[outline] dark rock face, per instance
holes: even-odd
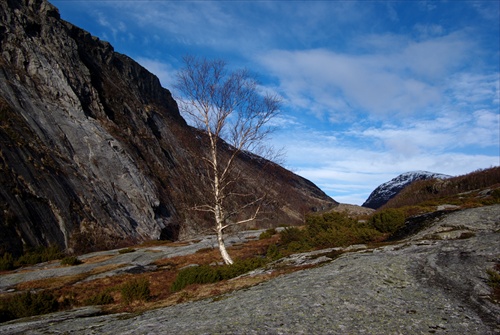
[[[378,209],[385,204],[391,199],[393,198],[407,186],[417,180],[438,179],[444,179],[449,178],[452,176],[424,171],[414,171],[412,172],[407,172],[400,175],[387,182],[380,185],[374,190],[363,204],[362,206],[374,209]]]
[[[207,219],[188,209],[203,197],[198,176],[203,173],[193,154],[202,149],[194,130],[185,123],[169,91],[163,88],[157,78],[127,56],[115,53],[111,45],[60,19],[57,8],[43,0],[24,0],[20,1],[1,1],[0,6],[0,144],[0,250],[19,253],[24,245],[32,246],[54,244],[83,251],[120,245],[140,240],[161,238],[173,240],[195,234],[207,224]],[[265,182],[273,196],[272,205],[274,224],[296,223],[306,209],[327,207],[337,204],[308,181],[272,163],[262,170],[262,163],[254,159],[242,159],[240,164],[245,166],[250,177],[241,187],[253,192]]]

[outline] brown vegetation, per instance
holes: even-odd
[[[417,181],[408,186],[400,192],[397,196],[390,200],[383,206],[379,210],[390,208],[399,208],[406,207],[410,211],[419,212],[418,208],[411,208],[411,206],[417,206],[421,208],[420,212],[427,212],[435,210],[436,206],[444,204],[450,204],[459,206],[463,208],[469,208],[500,203],[500,167],[493,167],[488,169],[478,170],[465,175],[443,180],[435,180],[437,179]]]

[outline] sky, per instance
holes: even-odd
[[[50,0],[60,11],[62,18],[111,43],[117,52],[128,55],[159,77],[162,85],[174,93],[175,72],[182,67],[182,56],[189,55],[225,60],[232,69],[247,68],[258,76],[262,90],[278,94],[283,100],[281,115],[272,121],[275,130],[269,143],[285,152],[283,166],[310,180],[338,202],[361,205],[376,187],[404,172],[422,170],[452,175],[462,175],[476,170],[500,165],[500,88],[500,1],[350,1],[276,1],[84,0]]]

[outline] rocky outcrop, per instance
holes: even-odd
[[[5,334],[49,334],[60,333],[83,334],[97,333],[102,334],[164,334],[356,334],[462,334],[491,335],[500,333],[500,306],[490,299],[491,289],[487,284],[487,270],[493,268],[500,259],[500,205],[485,207],[458,211],[431,218],[418,233],[402,241],[375,248],[359,245],[334,260],[329,259],[331,249],[296,255],[280,260],[280,264],[286,261],[303,264],[309,256],[311,263],[320,259],[324,262],[322,266],[285,275],[253,287],[213,298],[135,314],[99,315],[100,309],[91,307],[0,324],[0,333]]]
[[[0,251],[20,253],[24,246],[55,244],[81,251],[96,248],[105,248],[145,239],[176,239],[193,235],[202,229],[208,220],[188,209],[202,197],[199,176],[203,172],[192,154],[201,148],[200,139],[180,115],[176,103],[167,89],[162,88],[157,78],[127,56],[115,52],[111,45],[60,19],[58,10],[45,0],[9,0],[0,2],[0,230]],[[247,169],[248,179],[240,186],[249,192],[261,187],[261,182],[265,182],[273,198],[269,205],[274,215],[273,224],[297,222],[307,210],[332,206],[336,203],[308,181],[270,162],[263,168],[261,160],[241,159],[240,164]]]
[[[446,179],[451,177],[451,176],[438,173],[434,173],[425,171],[413,171],[404,173],[380,185],[372,192],[368,198],[362,205],[364,207],[375,209],[379,208],[386,204],[389,200],[393,198],[407,186],[414,182],[419,180],[438,179]]]

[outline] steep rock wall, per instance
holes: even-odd
[[[8,0],[0,3],[0,223],[1,227],[0,250],[20,253],[24,246],[55,244],[80,250],[110,247],[146,239],[177,239],[195,234],[206,226],[208,219],[192,213],[191,206],[203,198],[199,178],[202,172],[192,153],[200,149],[200,139],[184,121],[169,91],[161,87],[157,78],[127,56],[114,52],[111,45],[60,19],[57,8],[43,0]],[[296,222],[305,210],[324,208],[337,204],[313,184],[271,163],[273,172],[259,179],[269,181],[274,199],[271,209],[275,224]],[[260,162],[241,160],[250,173],[262,175]],[[261,186],[250,181],[244,187],[252,191]]]

